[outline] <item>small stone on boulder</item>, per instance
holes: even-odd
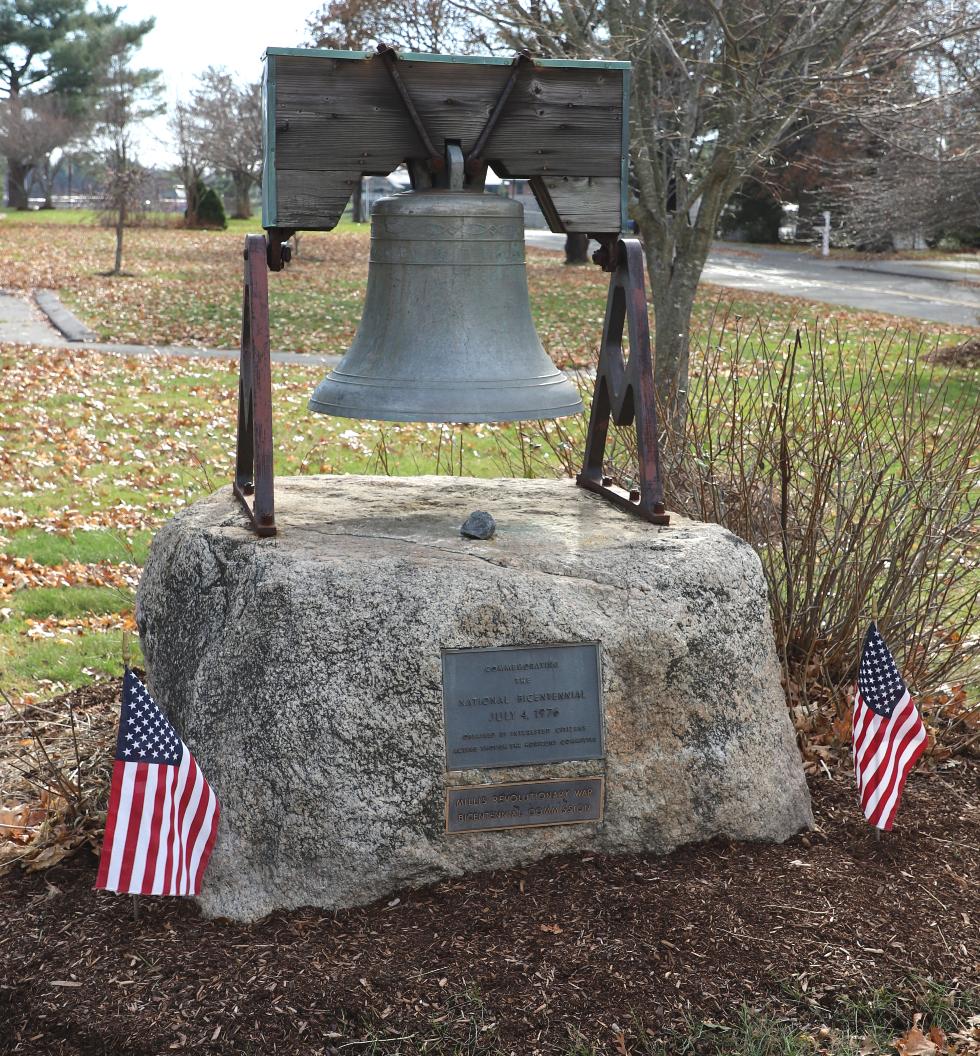
[[[459,530],[461,535],[467,538],[487,540],[493,537],[496,531],[496,522],[492,515],[487,512],[478,510],[470,514]]]

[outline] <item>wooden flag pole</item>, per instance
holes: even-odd
[[[131,643],[130,632],[124,628],[121,633],[121,652],[125,671],[131,670]],[[131,895],[132,918],[135,923],[139,920],[140,914],[139,900],[137,895]]]
[[[878,623],[878,607],[877,598],[873,596],[871,602],[871,618],[874,625],[877,629]],[[874,826],[875,843],[880,843],[881,839],[881,830],[878,826]]]
[[[878,605],[877,598],[873,596],[871,604],[871,616],[873,624],[877,629],[878,625]],[[878,826],[874,826],[875,842],[880,844],[881,840],[881,830]]]
[[[870,606],[870,615],[872,624],[876,627],[878,626],[878,607],[877,596],[874,592],[873,585],[871,589]],[[874,828],[875,843],[880,843],[881,839],[881,831],[876,825]]]

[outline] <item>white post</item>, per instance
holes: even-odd
[[[831,216],[830,211],[823,210],[824,226],[822,230],[822,256],[826,257],[829,256],[830,242],[830,232],[831,228],[830,221]]]

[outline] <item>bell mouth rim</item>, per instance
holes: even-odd
[[[584,405],[580,399],[577,404],[548,409],[543,408],[494,412],[483,411],[470,414],[466,412],[404,411],[377,409],[367,413],[351,414],[352,408],[341,408],[334,405],[319,403],[312,398],[308,401],[308,409],[314,413],[360,421],[383,421],[408,423],[457,424],[484,424],[555,419],[584,413]]]
[[[345,372],[342,361],[315,388],[308,401],[308,408],[311,412],[351,419],[404,422],[485,423],[559,418],[584,413],[584,403],[574,383],[553,364],[547,373],[516,378],[474,378],[447,384],[444,379],[430,380],[367,376]],[[433,406],[432,394],[435,388],[442,403],[440,407]],[[527,402],[520,406],[520,396]],[[500,403],[491,397],[498,394]]]
[[[475,390],[528,390],[540,392],[551,386],[560,386],[573,384],[564,372],[555,367],[547,373],[536,375],[525,375],[516,379],[492,378],[468,378],[464,381],[447,382],[444,378],[428,379],[408,378],[390,375],[376,377],[344,371],[342,362],[333,368],[315,389],[312,399],[321,388],[333,388],[338,385],[350,390],[357,388],[378,389],[389,392],[395,384],[400,390],[411,393],[426,393],[437,387],[442,393],[467,393]]]

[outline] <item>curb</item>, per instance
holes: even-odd
[[[86,350],[112,355],[148,358],[167,358],[212,359],[238,362],[240,358],[240,351],[236,349],[216,349],[166,345],[152,346],[98,342],[85,342],[80,347]],[[300,366],[324,366],[332,368],[339,364],[342,357],[338,355],[273,351],[269,355],[272,362]]]
[[[947,271],[941,274],[929,274],[923,269],[913,270],[900,270],[896,268],[843,263],[837,262],[833,266],[843,270],[859,271],[863,273],[898,277],[968,286],[980,286],[980,275],[966,272],[961,276],[956,276]]]
[[[37,305],[44,313],[55,328],[70,342],[98,342],[98,336],[81,322],[77,317],[64,306],[54,291],[45,289],[35,289],[34,294],[34,299]]]
[[[21,336],[5,336],[3,324],[0,322],[0,344],[31,345],[44,349],[77,348],[111,355],[153,358],[209,359],[239,361],[240,349],[216,349],[187,346],[163,345],[143,345],[102,341],[63,305],[53,290],[37,289],[32,291],[34,302],[55,330],[48,335],[25,338]],[[314,366],[334,368],[343,357],[337,354],[297,353],[273,350],[270,355],[272,362],[300,366]],[[0,298],[9,297],[23,303],[27,300],[21,291],[0,290]]]

